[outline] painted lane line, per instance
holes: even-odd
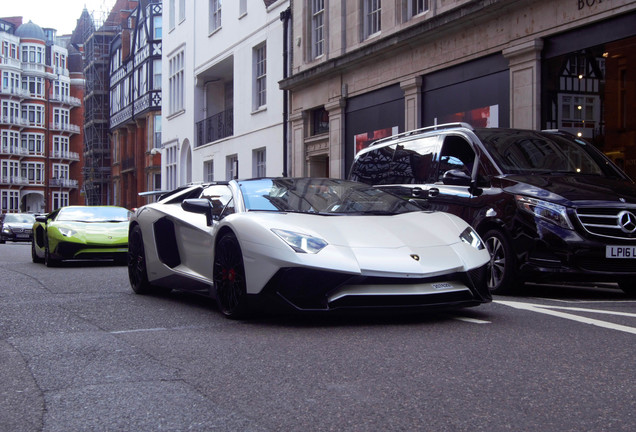
[[[632,317],[636,318],[636,313],[620,312],[602,310],[582,308],[570,307],[559,306],[547,305],[541,305],[540,308],[553,309],[557,309],[573,311],[594,313],[619,316]]]
[[[586,318],[571,314],[545,308],[541,305],[537,305],[526,303],[510,301],[505,301],[497,300],[493,302],[518,309],[541,313],[553,316],[571,320],[600,327],[624,332],[636,335],[636,328],[612,323],[594,319]]]
[[[114,331],[109,332],[109,333],[114,334],[122,334],[131,333],[144,332],[165,331],[168,329],[164,328],[163,328],[159,327],[161,328],[157,328],[137,329],[116,331]]]
[[[454,320],[456,320],[469,323],[480,324],[488,324],[492,323],[490,321],[482,320],[466,317],[453,317]]]

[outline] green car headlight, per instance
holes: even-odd
[[[76,233],[77,232],[73,230],[68,228],[58,228],[59,232],[64,236],[67,237],[71,237],[75,235]]]
[[[475,230],[471,227],[467,227],[460,235],[460,239],[464,242],[472,246],[478,250],[482,250],[485,247],[483,242]]]
[[[316,254],[329,244],[323,239],[305,234],[279,229],[271,229],[275,234],[283,240],[297,253],[307,253]]]
[[[565,206],[533,198],[516,195],[515,198],[519,208],[534,215],[539,218],[543,219],[563,228],[570,229],[574,229],[567,215],[567,210]]]

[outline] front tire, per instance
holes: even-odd
[[[132,290],[137,294],[144,295],[154,293],[163,294],[172,291],[167,288],[160,288],[155,286],[149,282],[147,274],[146,256],[141,229],[139,225],[135,225],[130,232],[128,246],[127,263],[129,280]]]
[[[496,294],[512,294],[517,288],[515,279],[516,275],[516,262],[510,242],[505,234],[499,230],[494,229],[486,232],[483,237],[485,243],[491,257],[487,267],[487,284],[491,293]]]
[[[33,241],[31,244],[31,250],[32,262],[35,263],[42,263],[44,260],[37,255],[35,245]]]
[[[45,264],[48,268],[57,267],[59,264],[59,260],[53,258],[51,255],[48,245],[47,245],[45,249],[44,265]]]
[[[213,277],[216,301],[220,311],[228,318],[237,319],[247,317],[249,313],[247,302],[246,282],[244,264],[242,253],[238,240],[233,233],[226,233],[218,242],[215,249],[215,255],[213,271]]]

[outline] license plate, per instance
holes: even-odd
[[[636,259],[636,246],[606,246],[606,258],[617,259]]]
[[[30,236],[27,234],[17,234],[16,237],[19,238],[27,238]]]

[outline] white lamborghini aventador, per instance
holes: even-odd
[[[138,208],[130,223],[128,270],[132,289],[139,294],[168,291],[172,289],[200,291],[215,298],[221,312],[230,317],[244,317],[256,309],[264,310],[276,306],[305,311],[329,311],[347,308],[410,308],[474,306],[492,300],[484,278],[489,255],[477,233],[461,219],[447,213],[422,211],[418,206],[388,193],[356,182],[333,179],[303,178],[268,178],[192,185],[165,194],[157,202]]]

